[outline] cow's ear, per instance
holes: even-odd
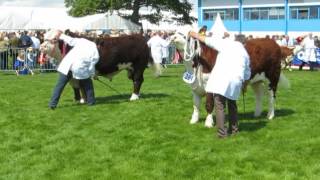
[[[70,35],[71,32],[70,29],[66,29],[68,30],[65,30],[64,34],[69,35]]]

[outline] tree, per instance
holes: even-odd
[[[141,25],[140,20],[145,19],[150,22],[155,24],[162,20],[169,20],[164,18],[162,11],[169,11],[175,16],[170,19],[177,21],[177,22],[183,24],[190,24],[197,19],[189,15],[192,9],[192,4],[189,3],[188,0],[65,0],[66,7],[71,7],[69,14],[73,16],[77,17],[99,13],[118,11],[121,16],[125,17],[133,22]],[[142,8],[146,8],[151,9],[150,13],[146,14],[140,14],[139,11]],[[123,10],[130,10],[130,13],[123,13],[122,9]]]

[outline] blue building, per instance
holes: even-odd
[[[231,32],[246,34],[261,35],[284,34],[295,35],[303,35],[309,32],[316,34],[320,34],[320,0],[269,0],[265,1],[261,0],[198,0],[198,25],[200,26],[207,25],[209,29],[213,24],[216,16],[219,13],[227,29]]]

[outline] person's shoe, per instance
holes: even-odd
[[[219,139],[223,139],[227,137],[227,135],[226,134],[222,134],[218,133],[217,136]]]
[[[238,134],[239,132],[239,128],[231,128],[233,129],[229,129],[228,132],[229,136],[234,136]]]
[[[55,110],[56,106],[49,106],[49,109],[54,110]]]
[[[226,138],[228,135],[227,131],[224,129],[218,129],[217,136],[219,138]]]

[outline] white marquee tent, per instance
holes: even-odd
[[[210,33],[211,31],[212,35],[216,36],[223,37],[224,33],[224,32],[228,32],[228,31],[225,26],[221,18],[219,13],[218,13],[215,20],[213,25],[209,31]]]
[[[48,8],[26,7],[5,7],[1,6],[0,9],[0,30],[24,30],[47,29],[69,29],[82,31],[87,30],[96,30],[119,29],[135,31],[139,29],[139,26],[117,15],[97,14],[78,18],[72,17],[67,14],[67,9],[63,8]]]

